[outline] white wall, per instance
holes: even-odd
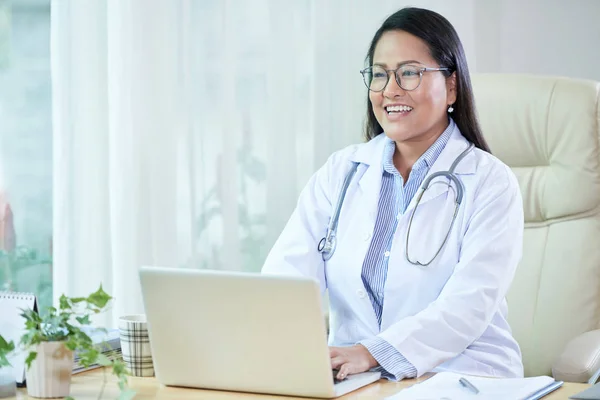
[[[314,1],[312,14],[314,34],[317,39],[314,55],[317,65],[328,65],[331,71],[321,80],[317,79],[314,91],[314,107],[320,111],[315,113],[317,120],[316,125],[325,130],[335,130],[339,132],[338,136],[329,137],[328,142],[315,143],[315,160],[324,160],[331,150],[360,140],[366,93],[358,71],[362,68],[365,55],[372,36],[387,16],[405,6],[423,7],[439,12],[452,23],[462,40],[471,73],[490,72],[547,74],[600,80],[600,0],[574,0],[570,2],[559,0],[418,0],[408,1],[388,0],[378,2],[376,7],[368,0],[347,0],[343,8],[340,1]],[[329,118],[333,114],[344,118]]]
[[[362,19],[350,18],[349,21],[362,21],[353,23],[352,36],[358,45],[356,49],[364,57],[365,47],[378,27],[389,14],[405,6],[423,7],[439,12],[453,24],[463,43],[471,72],[495,72],[549,74],[596,80],[600,81],[600,0],[476,0],[415,0],[411,2],[394,0],[381,1],[376,8],[369,1],[355,0],[348,3],[354,8],[358,8]]]
[[[600,81],[600,0],[573,0],[568,2],[560,0],[503,0],[501,1],[474,1],[474,21],[476,72],[489,72],[526,73],[558,75],[596,80]]]

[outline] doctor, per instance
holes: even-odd
[[[445,370],[482,376],[521,377],[523,372],[520,350],[508,325],[506,296],[522,253],[523,219],[522,201],[517,180],[509,168],[490,153],[477,121],[469,73],[462,45],[452,25],[437,13],[425,9],[405,8],[391,15],[376,32],[367,55],[367,67],[361,72],[368,90],[366,143],[351,146],[334,153],[312,177],[302,192],[292,216],[266,259],[262,273],[303,275],[318,279],[323,293],[327,288],[330,302],[330,351],[332,367],[339,369],[338,378],[377,368],[390,380],[416,377],[428,372]],[[344,184],[354,165],[357,170]],[[336,207],[341,206],[336,224]]]

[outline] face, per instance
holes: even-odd
[[[401,88],[398,84],[393,73],[389,73],[389,81],[383,91],[379,92],[369,91],[369,95],[375,117],[388,137],[397,142],[406,142],[428,140],[435,138],[444,131],[448,123],[447,110],[449,105],[454,103],[456,99],[455,80],[455,72],[448,78],[440,71],[423,72],[420,85],[414,90],[408,91]],[[382,35],[375,48],[373,59],[373,65],[381,65],[387,70],[395,69],[402,65],[413,66],[419,68],[425,67],[434,68],[445,67],[437,64],[430,54],[429,49],[425,42],[413,35],[403,31],[388,31]],[[405,79],[419,79],[407,72]],[[394,106],[409,106],[396,108],[397,111],[389,110]]]

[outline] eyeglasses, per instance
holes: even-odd
[[[381,66],[376,65],[368,67],[360,71],[363,77],[363,80],[368,89],[375,92],[383,91],[389,82],[389,72],[395,72],[396,81],[401,88],[406,91],[411,91],[418,88],[422,80],[423,73],[433,71],[449,71],[449,68],[435,68],[421,67],[413,65],[403,65],[394,70],[387,70]]]

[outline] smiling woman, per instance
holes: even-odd
[[[337,379],[372,369],[379,369],[386,378],[393,380],[419,376],[432,371],[449,370],[465,374],[516,377],[524,375],[520,350],[506,319],[506,295],[522,252],[523,218],[522,202],[517,180],[509,168],[490,154],[477,122],[468,68],[460,39],[449,21],[433,11],[416,8],[405,8],[388,17],[373,38],[367,56],[368,67],[361,71],[368,90],[366,143],[352,145],[334,153],[323,167],[315,173],[302,193],[290,220],[272,249],[263,268],[264,273],[308,275],[319,279],[323,291],[328,290],[330,306],[330,352],[332,369],[338,369]],[[321,236],[335,241],[337,250],[333,254],[321,254],[317,244]]]
[[[388,136],[398,142],[424,140],[427,148],[447,126],[446,110],[456,101],[456,76],[446,67],[440,67],[431,55],[426,43],[417,37],[405,31],[388,31],[381,35],[372,57],[374,74],[370,82],[366,79],[369,84],[369,97],[373,112]],[[393,66],[394,79],[389,79],[388,70],[383,76],[379,70]]]
[[[383,132],[401,143],[407,140],[413,142],[419,141],[422,145],[418,146],[417,153],[431,145],[447,125],[446,113],[452,113],[453,119],[465,137],[477,147],[490,152],[483,137],[476,117],[469,70],[462,44],[455,30],[447,20],[437,13],[424,14],[415,9],[406,9],[405,12],[394,14],[387,19],[375,34],[368,51],[367,62],[370,67],[363,70],[364,81],[369,90],[365,135],[368,141]],[[389,106],[404,107],[403,113],[390,113]],[[408,104],[395,103],[400,96]],[[389,72],[394,72],[395,79],[389,79]],[[416,157],[406,154],[414,162]],[[405,116],[410,117],[397,124]],[[410,153],[410,149],[406,148],[404,153]]]

